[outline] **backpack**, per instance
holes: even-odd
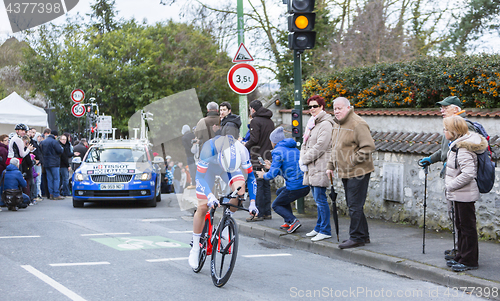
[[[484,128],[480,123],[471,121],[466,119],[466,121],[474,126],[478,134],[482,135],[488,142],[488,148],[482,153],[477,155],[477,164],[478,162],[476,180],[478,188],[480,193],[486,193],[490,192],[493,187],[495,179],[495,164],[492,160],[492,153],[491,148],[489,142],[489,136]],[[458,154],[458,148],[453,152],[456,152],[455,164],[455,168],[459,167],[457,161]]]

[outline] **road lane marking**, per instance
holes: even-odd
[[[175,261],[188,260],[188,257],[178,257],[176,258],[167,258],[157,259],[153,259],[145,260],[148,262],[160,262],[171,261]]]
[[[144,219],[141,221],[146,222],[153,222],[170,221],[175,221],[178,219],[172,218],[161,218],[159,219]]]
[[[119,237],[97,238],[90,238],[92,240],[110,247],[120,251],[133,250],[153,249],[164,248],[189,248],[191,247],[187,244],[160,236],[153,236],[131,237]]]
[[[22,265],[21,267],[38,278],[54,288],[69,298],[74,301],[86,301],[86,300],[56,281],[29,265]]]
[[[66,263],[48,264],[51,266],[56,267],[73,266],[81,266],[96,265],[100,265],[111,264],[108,262],[85,262],[83,263]]]
[[[0,239],[13,238],[38,238],[41,236],[4,236],[0,237]]]
[[[170,231],[167,233],[174,234],[187,233],[191,233],[194,231],[190,230],[186,230],[188,231]]]
[[[94,234],[81,234],[81,236],[106,236],[110,235],[108,236],[115,235],[128,235],[132,233],[96,233]]]
[[[268,254],[250,255],[242,255],[242,257],[249,258],[269,257],[287,256],[292,256],[292,254],[286,253],[282,253],[280,254]]]

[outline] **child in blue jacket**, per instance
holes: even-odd
[[[270,170],[266,173],[262,171],[256,171],[258,177],[268,180],[272,179],[279,175],[283,176],[285,180],[285,186],[280,188],[276,191],[277,196],[272,205],[273,210],[278,214],[283,217],[285,222],[280,228],[287,229],[287,233],[293,233],[301,226],[300,221],[293,215],[291,203],[298,199],[307,195],[310,191],[310,187],[302,184],[303,180],[303,173],[299,167],[299,162],[300,152],[296,147],[296,141],[290,138],[285,138],[283,127],[277,127],[270,135],[270,139],[273,147],[272,154],[272,163],[266,160],[266,167]]]

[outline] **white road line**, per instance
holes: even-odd
[[[85,262],[83,263],[66,263],[48,264],[51,266],[55,267],[72,266],[78,266],[95,265],[100,265],[111,264],[108,262]]]
[[[81,236],[100,236],[117,235],[128,235],[132,233],[97,233],[95,234],[81,234]]]
[[[292,256],[292,254],[284,253],[280,253],[282,254],[268,254],[252,255],[242,255],[242,257],[249,258],[253,258],[266,257],[270,257],[287,256]]]
[[[141,221],[146,222],[154,222],[169,221],[175,221],[178,219],[172,218],[164,218],[162,219],[144,219]]]
[[[38,238],[41,236],[4,236],[0,237],[0,239],[11,238]]]
[[[40,279],[72,300],[77,301],[87,301],[72,291],[68,289],[48,276],[29,265],[22,265],[21,267],[23,268]]]
[[[188,260],[188,257],[178,257],[176,258],[167,258],[159,259],[155,259],[145,260],[148,262],[160,262],[171,261],[175,261]]]
[[[191,233],[194,231],[190,230],[186,230],[188,231],[170,231],[167,233],[174,234],[187,233]]]

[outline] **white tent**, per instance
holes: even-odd
[[[44,109],[31,104],[20,96],[15,91],[1,101],[0,102],[0,134],[8,134],[14,131],[15,125],[19,123],[24,123],[30,127],[35,127],[37,131],[41,131],[48,126],[47,115]]]

